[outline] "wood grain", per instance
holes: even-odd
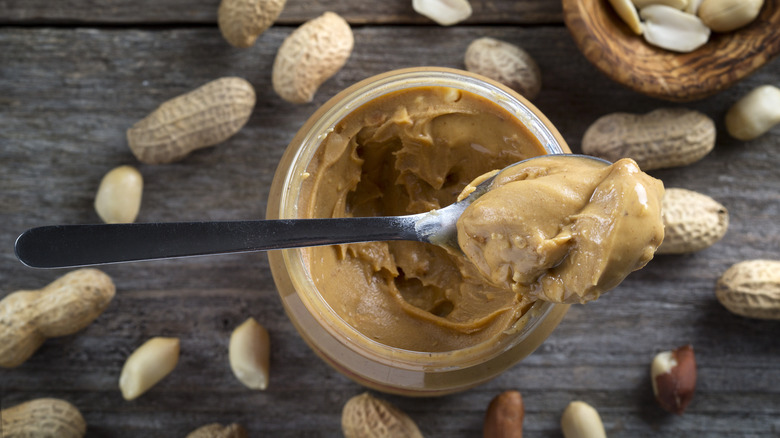
[[[607,0],[563,0],[564,20],[578,46],[586,57],[610,78],[636,91],[658,98],[682,102],[695,100],[710,96],[727,88],[752,73],[780,53],[780,0],[767,0],[758,18],[748,26],[733,32],[712,34],[709,42],[693,52],[680,54],[655,47],[645,42],[643,38],[634,34],[615,12]]]
[[[58,270],[41,271],[22,267],[13,255],[13,239],[26,228],[45,224],[97,222],[91,203],[103,173],[120,164],[136,164],[146,180],[139,221],[262,218],[271,176],[285,146],[305,119],[328,98],[357,80],[395,68],[434,65],[461,68],[466,47],[475,37],[490,36],[523,46],[539,63],[544,81],[536,104],[555,124],[576,152],[586,128],[600,116],[613,111],[645,112],[668,104],[616,85],[582,56],[561,24],[547,26],[470,26],[445,29],[431,26],[357,26],[355,51],[342,71],[322,86],[311,105],[294,106],[273,95],[269,72],[276,50],[292,28],[274,27],[249,50],[230,49],[214,27],[134,29],[0,27],[0,185],[0,297],[18,289],[41,287],[65,272]],[[488,401],[505,389],[520,389],[526,404],[526,435],[560,437],[559,417],[570,400],[581,399],[598,408],[610,437],[774,436],[780,432],[780,344],[777,339],[778,322],[743,319],[724,310],[713,295],[716,278],[730,265],[746,258],[780,258],[780,127],[747,144],[728,138],[721,121],[729,105],[756,85],[780,81],[780,63],[775,60],[723,93],[689,105],[716,119],[719,135],[714,152],[689,167],[653,172],[668,185],[705,192],[729,208],[732,223],[725,238],[710,249],[686,256],[660,256],[594,304],[573,307],[561,325],[537,352],[493,381],[463,393],[429,400],[379,395],[406,411],[429,437],[479,437]],[[348,398],[365,390],[329,368],[306,346],[282,311],[264,254],[237,254],[103,267],[117,284],[117,296],[103,315],[79,334],[50,340],[22,367],[0,370],[0,403],[4,408],[37,397],[61,397],[79,407],[89,425],[87,437],[177,437],[209,422],[240,423],[254,436],[293,437],[340,436],[340,410]],[[195,152],[181,162],[161,167],[137,164],[126,145],[125,130],[165,100],[226,74],[243,76],[256,87],[258,104],[246,127],[224,144]],[[688,343],[695,347],[699,366],[698,390],[686,415],[668,416],[653,402],[648,369],[654,353]],[[174,372],[141,398],[124,402],[116,385],[124,359],[145,340],[156,335],[181,337],[182,358]],[[267,392],[250,392],[232,376],[226,357],[230,331],[251,315],[270,330],[272,346],[271,380]]]
[[[101,0],[96,8],[95,3],[78,0],[62,0],[54,2],[47,0],[3,0],[0,4],[0,23],[15,24],[69,23],[78,25],[82,23],[126,24],[136,23],[142,25],[155,24],[187,23],[215,25],[217,10],[220,0],[169,0],[165,1],[143,0]],[[288,0],[282,13],[276,23],[280,25],[298,24],[329,11],[338,13],[354,24],[432,24],[431,20],[413,11],[411,0],[395,1],[356,1],[324,0],[308,1]],[[473,15],[463,24],[532,24],[561,22],[561,6],[559,2],[547,0],[471,0]]]

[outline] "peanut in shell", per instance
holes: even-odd
[[[745,317],[761,319],[780,319],[780,261],[776,260],[757,259],[744,261],[736,264],[727,269],[718,280],[716,287],[716,296],[719,302],[732,313]]]
[[[64,400],[52,398],[41,398],[32,400],[4,409],[0,413],[0,436],[8,438],[43,437],[74,438],[82,438],[86,433],[87,425],[82,415],[75,406]]]
[[[284,8],[286,0],[222,0],[218,10],[218,25],[223,36],[233,47],[244,48],[252,46],[260,35],[272,26]]]
[[[339,71],[348,60],[354,45],[354,39],[350,25],[338,14],[331,12],[326,13],[303,24],[285,39],[278,51],[273,65],[272,82],[274,90],[280,97],[289,102],[298,104],[311,102],[320,85]]]
[[[614,113],[601,117],[588,128],[582,140],[582,149],[585,154],[596,156],[614,162],[622,158],[633,158],[643,171],[689,165],[703,158],[714,148],[716,133],[715,125],[712,119],[700,112],[682,108],[661,108],[643,115],[624,113]]]
[[[165,102],[149,115],[131,127],[127,132],[127,138],[130,149],[139,161],[148,164],[160,164],[176,162],[195,150],[222,143],[240,130],[249,119],[256,101],[255,91],[251,84],[242,78],[234,77],[225,77],[210,82],[192,91]]]
[[[656,252],[658,254],[678,254],[689,253],[702,250],[709,247],[721,239],[726,233],[729,222],[729,217],[727,209],[709,196],[690,190],[678,188],[667,188],[662,201],[662,219],[664,223],[664,240]]]

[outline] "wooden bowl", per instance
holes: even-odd
[[[766,0],[758,17],[750,25],[729,33],[713,33],[705,45],[690,53],[671,52],[648,44],[641,35],[635,35],[615,12],[608,0],[563,0],[564,20],[577,45],[588,60],[613,80],[641,93],[654,97],[674,101],[692,101],[712,95],[727,88],[757,69],[780,53],[780,0]]]

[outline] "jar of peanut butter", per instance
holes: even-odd
[[[374,242],[268,252],[270,264],[285,310],[301,336],[320,357],[343,374],[364,385],[380,391],[411,396],[433,396],[456,392],[484,383],[526,357],[544,341],[564,316],[569,306],[538,301],[488,283],[460,253],[423,242]],[[469,182],[484,173],[536,155],[571,152],[556,129],[532,104],[509,88],[469,72],[444,68],[414,68],[388,72],[359,82],[336,95],[315,112],[292,140],[279,164],[270,190],[267,219],[397,215],[418,213],[450,205]]]

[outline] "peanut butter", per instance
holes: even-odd
[[[544,153],[544,148],[520,121],[497,104],[471,93],[444,87],[419,87],[391,93],[353,110],[325,137],[307,169],[298,205],[300,217],[338,217],[403,215],[429,211],[452,204],[470,181],[485,173]],[[594,288],[575,291],[582,283],[575,272],[557,277],[567,282],[567,287],[554,290],[554,276],[543,274],[538,291],[523,272],[497,281],[489,273],[493,259],[486,264],[473,263],[463,253],[424,243],[395,241],[308,248],[304,253],[308,270],[321,296],[343,321],[366,336],[383,344],[412,351],[441,352],[493,343],[515,328],[515,324],[537,299],[555,297],[568,303],[581,293],[588,297],[596,293]],[[562,185],[561,191],[580,190],[591,192],[571,196],[570,205],[556,221],[576,218],[575,205],[586,206],[599,178],[586,172],[589,183]],[[560,241],[548,256],[552,260],[574,246],[559,235],[561,230],[545,230],[542,237]],[[616,284],[609,270],[626,264],[604,261],[601,287]],[[570,227],[572,235],[585,236],[586,219]],[[550,183],[549,191],[554,191],[554,178],[538,180],[540,184]],[[491,254],[493,242],[474,253]],[[620,207],[605,200],[598,208]],[[548,266],[545,272],[540,266],[536,272],[552,273],[556,268]],[[636,260],[626,263],[633,268],[642,263]],[[657,193],[647,194],[655,204]],[[639,257],[640,261],[649,257],[652,251]],[[576,247],[591,248],[586,242]],[[503,196],[499,189],[492,197]]]
[[[629,273],[646,265],[664,238],[660,209],[664,184],[642,172],[633,160],[623,159],[609,166],[587,158],[551,156],[537,158],[504,170],[497,175],[490,190],[475,201],[464,211],[457,223],[459,245],[468,258],[490,283],[528,297],[559,303],[582,303],[596,299],[604,292],[617,286]]]

